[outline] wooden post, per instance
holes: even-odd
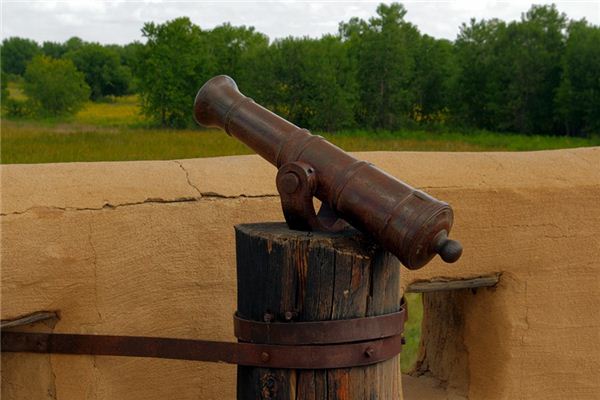
[[[356,231],[339,234],[313,233],[289,230],[284,223],[236,225],[237,274],[238,280],[238,313],[244,318],[257,321],[272,320],[315,321],[345,319],[379,315],[398,311],[400,302],[399,285],[400,268],[397,259],[371,243]],[[313,400],[370,399],[395,400],[401,397],[399,356],[371,366],[324,370],[291,370],[238,366],[237,399],[308,399]]]

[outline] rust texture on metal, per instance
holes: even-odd
[[[453,222],[453,211],[449,205],[407,185],[367,162],[358,160],[324,139],[296,126],[259,105],[239,92],[236,84],[230,77],[222,75],[211,79],[200,89],[195,100],[195,119],[201,125],[220,128],[243,142],[279,169],[276,184],[281,197],[284,214],[290,228],[301,230],[338,230],[344,227],[342,219],[363,232],[372,236],[407,267],[413,269],[422,267],[438,253],[445,262],[456,262],[462,253],[461,244],[448,238]],[[325,207],[320,217],[315,213],[312,203],[313,196],[318,198]]]
[[[402,334],[405,320],[405,312],[402,308],[399,312],[370,317],[341,320],[303,322],[261,322],[244,319],[236,315],[234,319],[234,333],[237,338],[244,342],[287,345],[348,343],[378,339]]]
[[[34,333],[1,331],[1,352],[21,352],[142,357],[228,363],[249,366],[258,366],[274,368],[312,369],[343,368],[377,363],[393,357],[400,353],[402,344],[402,334],[406,315],[403,307],[397,312],[373,317],[328,321],[302,322],[259,322],[246,320],[234,315],[235,334],[240,343],[154,337],[45,333]]]
[[[402,345],[401,335],[397,335],[373,340],[350,343],[321,345],[281,345],[246,343],[237,343],[155,337],[36,333],[12,332],[2,331],[1,336],[2,352],[20,352],[139,357],[227,363],[249,366],[274,368],[315,369],[343,368],[374,364],[391,358],[400,353]]]

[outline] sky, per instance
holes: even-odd
[[[187,16],[203,29],[210,29],[225,22],[235,25],[252,26],[272,39],[293,36],[319,37],[324,34],[337,32],[338,24],[353,17],[367,19],[374,15],[377,5],[383,1],[213,1],[189,0],[185,1],[155,0],[80,0],[76,1],[22,0],[1,0],[1,35],[3,39],[12,36],[28,37],[37,41],[64,41],[75,35],[86,41],[123,44],[142,39],[140,31],[144,23],[152,21],[160,23],[181,16]],[[532,1],[469,1],[465,0],[443,1],[401,1],[407,9],[406,19],[417,26],[421,32],[439,38],[456,39],[461,22],[468,22],[470,18],[482,19],[497,18],[507,21],[520,19],[521,14],[529,9]],[[555,1],[559,10],[572,19],[584,18],[596,25],[600,25],[600,0],[584,1]],[[552,1],[536,1],[535,4],[546,4]]]

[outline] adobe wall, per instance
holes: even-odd
[[[31,329],[67,332],[160,336],[233,340],[231,316],[235,308],[234,224],[283,219],[274,185],[275,169],[257,156],[171,161],[9,165],[0,167],[2,197],[1,212],[2,319],[10,319],[40,310],[58,310],[61,318],[53,328],[40,323]],[[412,281],[440,277],[472,277],[500,271],[502,275],[498,287],[459,295],[462,341],[459,354],[467,371],[458,382],[447,376],[448,386],[457,386],[471,399],[600,399],[600,199],[600,148],[522,153],[357,153],[404,181],[452,204],[456,213],[453,236],[461,241],[466,249],[460,262],[448,266],[436,260],[419,271],[403,270],[403,288]],[[2,398],[7,399],[210,399],[235,399],[235,366],[146,359],[81,356],[2,354]],[[447,365],[432,367],[431,372],[452,369],[452,357],[441,357]]]

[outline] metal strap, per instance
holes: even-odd
[[[2,352],[20,352],[142,357],[229,363],[248,366],[272,368],[317,369],[344,368],[372,364],[389,359],[400,353],[402,345],[402,339],[400,335],[370,341],[340,344],[320,345],[299,345],[301,346],[221,342],[183,339],[148,337],[66,334],[2,332],[1,337]]]
[[[342,320],[299,322],[260,322],[244,319],[234,314],[234,334],[240,341],[254,343],[290,345],[348,343],[385,338],[402,334],[406,315],[405,309],[401,308],[398,312],[377,316]]]
[[[404,303],[398,312],[372,317],[329,321],[270,323],[251,321],[234,316],[234,331],[241,343],[154,337],[48,333],[1,332],[1,352],[18,352],[143,357],[227,363],[268,368],[321,369],[342,368],[373,364],[392,358],[401,352],[403,326],[406,319],[406,313]]]

